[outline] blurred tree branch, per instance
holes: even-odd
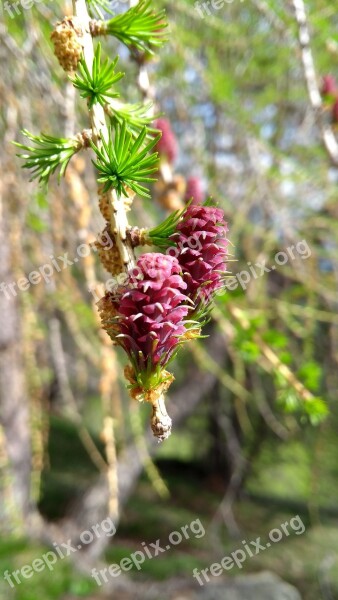
[[[311,46],[311,40],[305,5],[303,0],[292,0],[292,3],[298,28],[298,36],[301,53],[304,75],[308,91],[310,102],[317,122],[319,126],[324,146],[333,165],[338,167],[338,144],[335,135],[331,126],[324,121],[323,114],[323,104],[318,84],[315,66]]]
[[[6,452],[8,457],[9,465],[11,495],[16,522],[12,525],[16,530],[19,523],[22,529],[31,509],[30,496],[31,452],[29,405],[25,384],[20,325],[19,308],[17,298],[7,298],[5,294],[0,293],[0,388],[1,392],[0,403],[0,424],[3,429],[6,442]],[[4,183],[4,178],[0,188],[0,280],[5,287],[12,279],[11,248],[9,242],[10,220],[7,207],[3,201]],[[7,522],[6,529],[11,530],[11,523]],[[10,512],[7,516],[9,522],[10,518]],[[4,506],[6,514],[6,504]]]

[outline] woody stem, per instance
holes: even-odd
[[[118,196],[114,189],[110,189],[107,194],[110,210],[110,228],[115,237],[121,260],[124,270],[127,271],[134,267],[135,261],[134,253],[130,239],[127,236],[128,222],[123,197]],[[92,36],[90,32],[90,23],[91,19],[87,9],[86,0],[73,0],[73,11],[78,20],[83,32],[83,36],[82,40],[84,57],[89,71],[91,71],[94,58],[94,48]],[[102,145],[101,138],[108,139],[108,130],[105,117],[104,109],[99,103],[95,103],[89,110],[93,142],[99,149]]]

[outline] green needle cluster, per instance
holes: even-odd
[[[112,61],[107,58],[101,62],[101,44],[97,43],[92,65],[87,64],[84,55],[79,62],[78,70],[70,79],[82,98],[87,100],[88,106],[91,110],[97,104],[102,106],[110,120],[110,127],[108,139],[103,139],[99,147],[90,142],[96,156],[94,163],[98,170],[98,182],[104,183],[104,191],[114,187],[119,195],[128,195],[127,187],[142,196],[149,197],[149,190],[142,184],[155,181],[151,175],[158,170],[158,156],[153,150],[161,136],[151,123],[159,116],[151,114],[152,103],[122,104],[112,102],[120,95],[113,86],[123,78],[124,73],[115,71],[118,56]],[[91,21],[95,26],[91,36],[111,34],[130,47],[139,51],[152,52],[152,48],[159,47],[164,43],[164,31],[167,26],[164,10],[157,11],[152,7],[151,0],[141,0],[135,7],[106,21]],[[31,169],[33,179],[37,179],[44,184],[48,184],[50,176],[59,169],[59,180],[65,173],[68,163],[74,154],[88,145],[89,140],[83,142],[80,135],[68,139],[55,137],[41,133],[38,137],[24,129],[23,134],[33,143],[29,145],[15,143],[21,151],[18,156],[24,160],[23,168]],[[109,13],[109,0],[87,0],[90,11],[102,16],[102,11]]]
[[[127,128],[135,138],[146,125],[147,128],[147,135],[148,137],[153,134],[157,134],[159,130],[148,126],[161,115],[158,114],[149,116],[152,106],[152,102],[145,104],[141,103],[133,104],[124,104],[117,107],[109,104],[104,108],[110,118],[113,125],[116,123],[122,125],[125,121]]]
[[[165,220],[153,229],[149,230],[148,235],[149,240],[153,243],[153,245],[165,250],[169,247],[175,245],[175,242],[169,238],[176,232],[177,225],[182,218],[188,207],[190,203],[188,203],[183,209],[175,211],[168,216]]]
[[[21,132],[36,145],[30,146],[14,142],[15,145],[25,151],[16,155],[27,161],[23,164],[23,168],[30,169],[32,173],[31,180],[38,179],[42,183],[47,184],[51,175],[60,167],[59,180],[64,174],[71,158],[75,154],[82,148],[82,144],[78,138],[59,138],[47,135],[42,133],[37,137],[25,129]]]
[[[115,127],[115,135],[113,141],[112,134],[112,129],[110,129],[108,140],[102,139],[102,148],[100,149],[91,142],[91,145],[97,156],[97,161],[93,161],[99,173],[98,181],[105,184],[104,189],[105,192],[112,188],[116,189],[118,194],[128,196],[126,189],[128,187],[141,196],[146,197],[150,197],[149,190],[138,182],[151,182],[156,180],[149,176],[158,169],[158,154],[154,153],[147,155],[153,148],[160,138],[160,134],[143,146],[148,131],[144,128],[135,140],[127,128],[125,120],[121,126],[117,124]]]
[[[110,7],[110,3],[109,0],[87,0],[88,8],[90,13],[92,17],[96,16],[101,19],[103,18],[103,11],[107,13],[113,14]]]
[[[111,19],[105,22],[103,32],[112,35],[129,47],[135,48],[142,51],[153,53],[152,47],[161,47],[166,41],[165,34],[165,30],[168,26],[165,11],[154,12],[151,7],[151,0],[141,0],[136,6],[131,8],[126,12]]]
[[[98,43],[95,53],[91,74],[83,57],[79,64],[79,71],[74,78],[70,78],[75,88],[81,91],[80,96],[85,99],[88,99],[88,104],[90,108],[96,103],[102,104],[103,108],[110,98],[115,98],[119,96],[118,93],[110,91],[113,85],[123,78],[124,72],[115,73],[114,69],[118,61],[118,56],[112,63],[108,58],[101,64],[101,44]]]

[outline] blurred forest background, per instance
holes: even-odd
[[[193,585],[192,568],[205,568],[239,546],[241,540],[267,536],[270,529],[299,514],[306,525],[304,536],[291,536],[245,564],[242,575],[269,570],[296,587],[305,600],[338,598],[337,413],[338,316],[337,309],[338,152],[331,143],[338,131],[330,97],[317,107],[315,94],[309,97],[293,1],[236,0],[202,13],[190,0],[157,0],[156,7],[166,7],[170,26],[169,41],[146,68],[150,85],[142,88],[144,77],[126,49],[112,38],[103,41],[104,50],[111,56],[120,55],[120,67],[127,75],[119,87],[130,103],[152,96],[170,121],[180,147],[169,187],[156,183],[152,200],[137,199],[130,217],[133,225],[148,226],[159,223],[184,193],[182,178],[199,177],[205,196],[212,195],[226,212],[233,255],[229,268],[235,276],[260,262],[277,268],[256,277],[219,296],[205,339],[187,345],[174,366],[176,380],[169,393],[168,409],[175,422],[172,437],[159,446],[148,432],[149,407],[130,402],[123,378],[124,359],[99,328],[94,295],[89,291],[108,278],[94,251],[42,282],[14,294],[0,290],[0,524],[0,598],[14,600],[100,598],[100,592],[90,574],[90,568],[101,562],[116,562],[138,549],[199,518],[207,531],[202,539],[190,539],[116,582],[120,591],[105,592],[109,598],[165,598],[165,592],[150,592],[181,578]],[[23,141],[21,130],[68,136],[88,126],[85,107],[56,61],[50,39],[53,25],[72,9],[65,1],[42,1],[12,17],[3,5],[0,28],[0,105],[1,149],[0,284],[17,281],[62,254],[74,259],[79,244],[92,242],[104,225],[97,206],[96,184],[89,151],[74,158],[59,186],[54,178],[47,193],[22,170],[12,140]],[[116,536],[97,539],[85,549],[12,589],[1,574],[30,563],[57,542],[75,538],[109,514],[119,526]],[[325,74],[338,75],[338,14],[334,3],[323,0],[306,1],[318,86]],[[276,253],[296,248],[285,264],[277,264]],[[128,4],[121,1],[116,10],[125,10]],[[238,568],[226,574],[238,576]]]

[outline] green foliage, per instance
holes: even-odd
[[[22,167],[32,170],[32,175],[31,180],[38,179],[42,183],[47,184],[51,175],[60,167],[59,180],[64,175],[69,162],[73,155],[81,149],[82,145],[80,141],[76,138],[59,138],[47,135],[42,133],[37,137],[25,129],[21,132],[36,145],[30,146],[14,142],[14,145],[25,151],[16,156],[26,160]]]
[[[153,47],[160,47],[164,44],[166,40],[164,31],[167,27],[166,14],[164,10],[155,12],[150,8],[151,4],[150,0],[141,0],[136,6],[131,8],[125,13],[112,18],[105,23],[105,32],[112,35],[129,47],[142,51],[153,53]]]
[[[141,196],[150,197],[149,190],[138,182],[151,182],[156,180],[149,176],[157,170],[158,160],[158,154],[153,152],[150,156],[146,156],[153,148],[160,138],[160,133],[143,147],[147,132],[145,127],[134,141],[132,134],[127,129],[125,121],[122,126],[116,125],[115,130],[115,140],[112,139],[112,131],[110,128],[108,140],[102,139],[102,149],[100,149],[92,143],[90,143],[97,156],[97,161],[92,161],[99,172],[98,182],[104,183],[104,192],[112,188],[116,189],[118,194],[128,196],[126,189],[128,187]]]
[[[112,62],[107,58],[101,66],[101,44],[98,43],[95,53],[91,74],[84,58],[81,59],[78,69],[81,73],[76,73],[74,79],[70,78],[75,88],[81,90],[80,97],[88,99],[88,104],[90,108],[96,103],[100,103],[103,108],[110,97],[111,98],[119,97],[119,93],[110,91],[112,86],[124,77],[124,72],[115,73],[114,69],[118,61],[118,57]]]
[[[258,359],[260,355],[260,350],[256,342],[252,340],[247,339],[243,339],[239,345],[239,349],[241,356],[246,363],[255,363]]]
[[[185,212],[187,207],[180,210],[175,211],[168,216],[164,221],[154,228],[148,232],[148,236],[151,241],[153,245],[165,250],[169,247],[176,245],[173,241],[169,239],[171,235],[175,233],[178,223],[181,219]]]
[[[319,397],[314,397],[312,400],[305,402],[304,408],[305,412],[309,419],[310,423],[314,426],[318,425],[327,419],[326,418],[329,414],[329,410],[325,400]]]
[[[28,585],[22,585],[23,581],[21,579],[21,585],[17,585],[15,591],[15,595],[11,594],[11,589],[8,584],[3,581],[0,582],[0,590],[1,598],[8,598],[8,600],[31,600],[41,597],[45,600],[57,600],[65,595],[70,594],[79,598],[84,598],[97,590],[97,585],[91,577],[80,574],[74,569],[70,560],[59,560],[55,566],[51,577],[51,570],[46,568],[39,572],[35,572]],[[6,543],[3,539],[0,542],[0,566],[1,572],[8,570],[11,572],[16,569],[21,568],[25,565],[30,564],[48,551],[48,547],[40,545],[36,542],[20,538],[18,539],[7,537]]]
[[[26,222],[28,227],[34,231],[38,233],[42,233],[49,229],[48,228],[47,224],[43,222],[43,220],[37,215],[32,212],[29,212],[27,216]]]
[[[253,426],[252,443],[257,449],[265,435],[269,444],[269,463],[262,463],[262,452],[250,456],[251,437],[243,428],[240,435],[243,453],[253,461],[255,492],[297,497],[299,490],[315,514],[317,502],[334,505],[337,475],[335,430],[337,425],[335,394],[337,379],[333,366],[336,353],[336,316],[328,314],[336,298],[336,262],[337,219],[327,209],[328,202],[336,203],[336,181],[328,176],[328,160],[320,145],[320,136],[315,136],[303,123],[309,104],[300,61],[289,49],[297,47],[291,12],[273,0],[263,3],[268,12],[261,12],[257,3],[230,3],[202,20],[194,7],[194,0],[184,0],[171,4],[176,23],[172,47],[156,67],[156,88],[159,106],[166,104],[170,119],[183,134],[180,140],[185,172],[191,167],[201,172],[210,185],[209,191],[219,200],[229,218],[231,239],[235,246],[237,258],[244,264],[266,258],[268,265],[285,238],[295,244],[305,235],[311,247],[314,261],[290,261],[275,274],[252,279],[246,292],[239,286],[218,299],[222,310],[224,331],[228,322],[230,333],[223,338],[230,352],[220,367],[236,379],[251,395],[244,407]],[[307,571],[312,578],[304,597],[319,598],[317,569],[319,547],[323,560],[327,551],[329,531],[321,531],[316,540],[301,536],[287,539],[288,553],[283,543],[261,558],[261,568],[270,568],[303,585],[305,579],[298,558],[308,561]],[[322,0],[310,0],[307,4],[313,33],[312,42],[318,77],[329,72],[338,75],[337,50],[332,49],[332,41],[337,42],[337,14]],[[207,402],[200,405],[181,434],[177,432],[163,449],[171,447],[174,458],[184,445],[187,461],[198,455],[206,463],[206,446],[211,435],[206,415],[211,405]],[[48,100],[60,95],[58,74],[52,69],[50,75],[51,94],[42,100],[39,80],[42,63],[23,57],[20,64],[30,78],[33,132],[38,118],[54,119],[55,129],[42,125],[44,131],[62,131],[60,111],[50,112]],[[77,319],[80,335],[85,334],[97,354],[95,322],[85,304],[89,298],[82,280],[74,280],[73,288],[66,289],[68,304],[60,303],[60,310]],[[15,95],[9,93],[8,102],[14,97],[23,115],[27,102],[27,92],[15,78],[15,62],[27,36],[23,14],[15,19],[7,19],[11,45],[17,43],[18,49],[8,54],[11,62],[4,61],[3,84],[5,92],[10,78],[15,82]],[[145,107],[135,104],[116,108],[109,101],[105,108],[114,125],[123,126],[135,137],[148,125]],[[316,397],[308,402],[300,398],[274,365],[265,360],[255,333]],[[240,402],[222,381],[209,398],[221,401],[223,411],[241,418]],[[264,412],[264,404],[289,433],[288,440],[280,442],[268,427],[258,427],[258,405]],[[74,370],[97,377],[97,372],[83,353],[75,353],[67,335],[66,351],[74,363]],[[41,18],[37,32],[40,47],[46,49],[50,25],[38,3],[34,9]],[[177,390],[189,375],[191,355],[189,350],[176,365]],[[79,488],[82,481],[76,460],[75,471],[62,456],[57,467]],[[249,506],[247,528],[258,526],[257,535],[268,529],[266,521]],[[36,236],[27,228],[23,242],[28,249],[23,266],[28,273],[30,260],[38,261],[29,241]],[[250,322],[250,329],[242,329],[226,309],[241,307]],[[18,588],[19,594],[48,597],[50,581],[42,580],[41,589]],[[29,205],[27,221],[35,231],[43,228],[43,218],[40,223]],[[318,423],[324,418],[330,401],[332,406],[331,419],[322,427],[312,430],[308,423]],[[60,505],[61,488],[59,479],[54,480],[53,502]],[[206,490],[199,496],[187,488],[183,496],[204,503]],[[147,203],[147,219],[158,218],[156,203]],[[88,396],[73,377],[74,392],[88,402]],[[291,563],[289,549],[303,541],[302,551],[295,549]],[[91,7],[102,6],[106,0],[87,0]],[[71,235],[59,242],[71,247],[75,242]],[[162,248],[165,234],[157,231],[157,242]],[[192,145],[202,127],[205,134],[199,143]],[[159,522],[168,522],[167,504]],[[54,593],[55,598],[72,591],[65,588]],[[279,448],[289,454],[282,465]],[[191,424],[198,420],[199,424],[194,438]],[[43,308],[39,308],[39,321],[46,321]],[[24,187],[24,179],[18,171],[17,184]],[[280,19],[281,31],[276,30],[274,16]],[[135,519],[142,528],[141,509]],[[150,506],[148,489],[143,508]],[[169,531],[178,528],[174,517]],[[149,512],[152,517],[158,516],[158,508]],[[48,15],[57,8],[50,2]],[[284,521],[277,517],[271,528]],[[315,560],[304,559],[312,551]],[[159,0],[158,11],[164,6],[164,0]],[[140,106],[141,114],[129,109]],[[241,508],[237,504],[235,508],[237,519]],[[59,452],[60,442],[56,439],[55,450]],[[46,66],[52,58],[45,53]],[[157,562],[150,561],[155,574]],[[157,521],[153,531],[158,538]],[[84,307],[77,304],[83,296]],[[179,89],[171,83],[180,81]],[[144,539],[144,525],[139,540]],[[138,495],[135,506],[141,503]],[[288,224],[284,232],[284,218]]]
[[[283,349],[287,347],[288,341],[288,340],[285,334],[275,329],[271,328],[269,330],[264,333],[262,337],[271,347],[279,349]]]
[[[90,13],[92,17],[96,16],[101,19],[104,17],[104,12],[108,13],[113,14],[110,8],[110,4],[109,0],[86,0],[87,2],[88,8]]]
[[[105,109],[110,118],[113,125],[117,123],[121,125],[125,122],[128,130],[132,135],[133,137],[137,137],[142,129],[147,126],[147,138],[152,134],[156,134],[159,130],[148,126],[161,115],[158,114],[149,116],[149,112],[153,105],[152,101],[147,103],[126,104],[116,107],[111,104],[106,105]]]
[[[197,325],[201,330],[211,321],[213,304],[212,300],[205,299],[199,302],[196,307],[194,311],[189,315],[192,320],[191,323],[197,323]],[[208,337],[207,335],[202,335],[197,333],[195,337],[201,339]],[[196,325],[191,328],[196,330]]]
[[[142,390],[147,391],[157,388],[161,384],[168,380],[168,375],[164,375],[163,367],[153,365],[150,359],[148,359],[145,367],[140,370],[138,362],[138,358],[135,354],[130,357],[130,362],[132,366],[135,377],[135,383],[128,385],[128,389],[133,390],[141,388]],[[121,334],[117,336],[117,343],[119,343],[118,338],[122,338],[125,337]],[[142,352],[141,355],[141,361],[142,359]]]
[[[42,233],[48,230],[48,220],[45,218],[46,214],[46,208],[48,208],[48,205],[46,201],[46,196],[43,192],[43,190],[38,188],[36,195],[32,199],[29,206],[26,217],[26,223],[29,228],[33,231],[38,233]]]
[[[308,361],[302,365],[298,372],[298,375],[303,382],[305,386],[309,389],[314,392],[318,390],[321,381],[322,375],[322,369],[319,364],[312,360]]]
[[[279,391],[278,396],[278,402],[281,407],[286,413],[299,415],[302,422],[310,421],[311,425],[316,426],[323,422],[327,417],[329,413],[328,407],[325,401],[319,397],[314,397],[303,401],[292,388],[288,387]]]

